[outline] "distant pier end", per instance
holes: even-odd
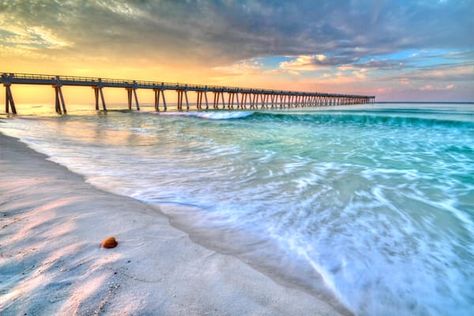
[[[127,91],[128,110],[132,110],[133,104],[136,110],[140,110],[137,89],[150,89],[154,91],[154,109],[159,112],[171,110],[166,102],[165,91],[170,90],[177,92],[177,105],[173,110],[184,111],[223,110],[227,111],[244,110],[279,110],[344,105],[366,104],[375,102],[375,96],[370,96],[326,93],[244,88],[207,85],[187,84],[134,80],[97,78],[93,77],[65,76],[17,73],[1,73],[0,82],[5,86],[5,113],[17,114],[16,106],[10,86],[15,84],[32,85],[49,85],[54,88],[55,98],[55,111],[59,114],[67,114],[65,99],[61,87],[66,86],[87,86],[93,88],[95,101],[95,109],[107,110],[105,98],[103,92],[103,88],[121,88]],[[191,103],[187,92],[195,92],[196,98]]]

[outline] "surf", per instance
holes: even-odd
[[[474,109],[467,106],[445,111],[431,106],[425,111],[369,107],[358,110],[271,113],[254,111],[237,118],[233,112],[182,113],[165,115],[150,113],[110,113],[106,116],[71,116],[67,118],[15,119],[0,125],[2,132],[19,138],[36,150],[45,153],[53,160],[84,176],[89,182],[102,189],[131,197],[161,207],[172,222],[199,243],[236,257],[281,282],[315,295],[330,296],[356,314],[376,315],[405,314],[449,314],[452,309],[467,315],[472,307],[470,274],[474,273],[471,263],[474,253],[474,224],[472,219],[474,183],[474,127],[471,119]]]

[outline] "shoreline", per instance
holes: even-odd
[[[345,309],[337,310],[326,302],[299,289],[285,286],[249,266],[237,258],[208,249],[192,241],[186,233],[172,226],[160,209],[133,199],[103,191],[85,182],[83,177],[47,159],[48,157],[31,149],[17,139],[0,134],[0,196],[5,197],[0,205],[0,310],[7,315],[12,314],[90,313],[159,314],[187,315],[192,314],[257,314],[261,315],[296,314],[334,315],[349,313]],[[99,248],[100,241],[110,235],[116,236],[120,244],[117,248],[109,250]]]

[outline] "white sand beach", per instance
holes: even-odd
[[[188,235],[171,226],[167,218],[157,209],[135,200],[102,191],[84,182],[82,177],[51,161],[13,138],[0,135],[0,315],[89,315],[94,314],[131,315],[336,315],[348,311],[337,311],[327,303],[299,289],[279,284],[236,258],[207,249],[191,241]],[[108,236],[115,236],[119,242],[118,248],[104,249],[99,247],[100,241]]]

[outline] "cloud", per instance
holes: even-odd
[[[360,58],[348,56],[333,56],[329,57],[323,54],[316,54],[314,55],[302,55],[294,57],[289,60],[281,62],[279,65],[280,69],[292,71],[315,71],[324,67],[337,66],[337,69],[341,71],[353,70],[357,68],[361,69],[363,71],[368,68],[375,69],[381,69],[385,70],[390,69],[402,69],[405,63],[401,61],[385,60],[372,60],[364,62],[360,62]]]
[[[230,75],[247,75],[263,71],[262,65],[258,60],[254,59],[247,60],[243,60],[230,65],[224,66],[213,67],[215,71]]]
[[[1,35],[2,41],[0,45],[6,47],[17,47],[25,49],[26,48],[38,50],[39,49],[59,49],[72,46],[73,43],[56,35],[52,30],[42,26],[33,26],[25,25],[21,26],[15,25],[10,25],[4,22],[0,22],[0,28],[2,31]]]
[[[474,86],[474,63],[470,64],[462,65],[439,65],[421,68],[412,69],[401,74],[397,73],[378,79],[380,80],[389,81],[393,81],[401,77],[406,81],[415,82],[463,82],[471,82]]]
[[[428,84],[419,88],[420,91],[439,91],[452,90],[455,86],[454,84],[442,85],[438,85]]]
[[[19,27],[36,27],[50,31],[65,43],[75,43],[75,48],[80,52],[89,53],[95,49],[117,53],[118,49],[124,54],[142,55],[152,59],[152,51],[159,55],[174,56],[191,56],[206,63],[215,64],[232,63],[240,60],[265,56],[294,56],[320,54],[350,61],[364,56],[391,52],[407,48],[453,47],[472,48],[474,44],[470,31],[473,27],[471,14],[474,10],[474,1],[450,1],[446,3],[434,3],[428,0],[408,1],[376,1],[360,0],[322,1],[316,2],[308,0],[292,1],[225,0],[221,1],[150,1],[145,0],[137,1],[104,0],[90,1],[19,0],[0,2],[0,13],[3,20]]]
[[[313,71],[318,69],[318,65],[324,64],[327,59],[326,55],[320,54],[314,55],[300,55],[293,59],[286,61],[284,61],[279,64],[279,68],[284,70],[297,71]]]

